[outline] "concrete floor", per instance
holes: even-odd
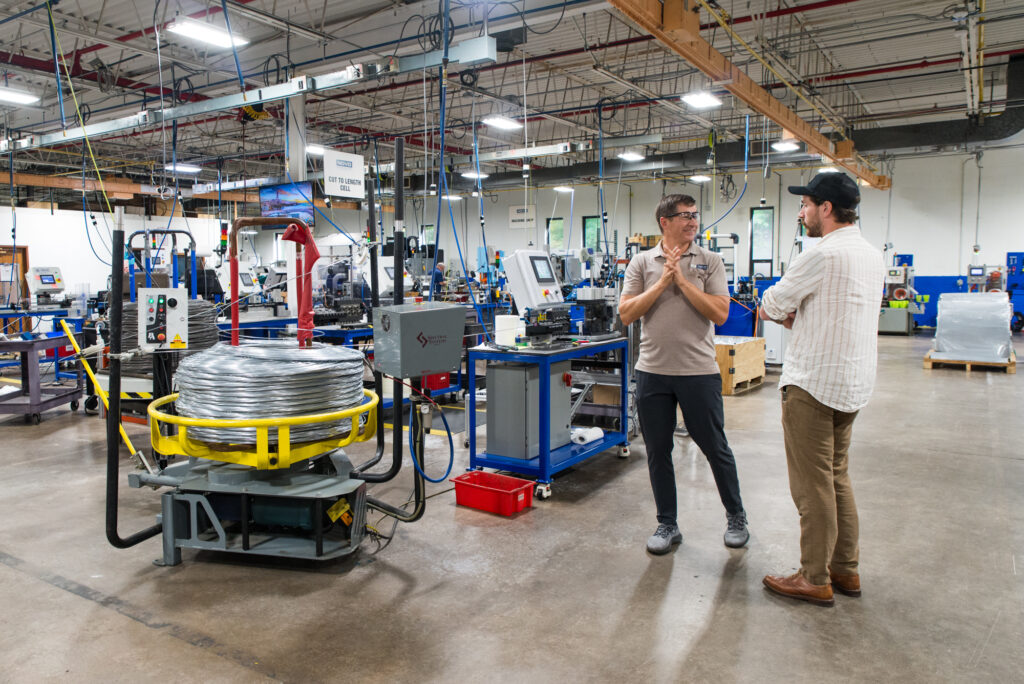
[[[377,556],[369,542],[355,558],[319,565],[269,563],[220,554],[186,551],[182,566],[158,568],[159,540],[117,551],[104,540],[103,422],[64,410],[48,412],[41,426],[26,426],[19,417],[0,422],[0,680],[7,681],[406,681],[576,682],[581,681],[1024,681],[1024,374],[921,369],[930,338],[881,337],[877,393],[855,424],[850,466],[861,513],[863,599],[839,596],[831,609],[775,598],[760,586],[764,573],[791,572],[799,558],[797,515],[789,495],[775,387],[725,399],[728,430],[753,531],[749,549],[731,551],[722,545],[725,517],[706,462],[688,439],[679,437],[677,471],[684,544],[668,557],[650,557],[643,545],[656,524],[641,443],[627,461],[607,452],[555,481],[553,497],[510,519],[455,506],[450,486],[434,485],[424,520],[400,527],[393,543]],[[121,534],[150,525],[160,506],[155,491],[121,489]],[[399,504],[408,492],[408,466],[398,484],[377,485],[373,494]],[[428,470],[436,475],[444,466],[441,438],[431,437]],[[466,451],[459,448],[455,473],[469,463]],[[144,444],[145,430],[136,426],[130,431]]]

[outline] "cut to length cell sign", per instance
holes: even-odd
[[[324,153],[324,194],[334,197],[361,199],[365,199],[365,184],[364,161],[363,156],[329,150]]]

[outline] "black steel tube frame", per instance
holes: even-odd
[[[120,295],[123,286],[124,244],[124,230],[115,226],[112,237],[112,253],[111,292],[116,294],[111,297],[109,317],[110,323],[110,373],[108,407],[106,422],[107,456],[106,481],[106,536],[111,545],[117,548],[129,548],[162,532],[162,522],[124,538],[118,535],[118,485],[120,438],[119,433],[121,386],[121,363],[119,358],[122,348],[123,299]]]

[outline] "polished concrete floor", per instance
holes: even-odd
[[[1024,681],[1024,374],[921,369],[930,338],[880,338],[880,377],[873,400],[856,421],[850,466],[861,513],[863,598],[837,597],[834,608],[822,608],[770,596],[760,585],[764,573],[791,572],[798,561],[798,520],[788,490],[776,389],[770,386],[726,400],[727,431],[736,455],[753,536],[747,549],[729,551],[721,542],[725,519],[706,461],[687,438],[678,438],[677,471],[684,542],[671,556],[651,557],[643,549],[655,521],[641,442],[627,461],[603,454],[555,480],[552,498],[510,519],[455,506],[451,485],[434,485],[424,520],[399,527],[393,543],[377,555],[369,542],[355,558],[319,565],[269,563],[208,552],[186,551],[183,565],[158,568],[159,540],[118,551],[104,541],[104,432],[101,420],[64,410],[48,412],[40,426],[25,426],[19,417],[0,421],[0,680],[13,682],[68,681],[490,681],[494,682],[873,681]],[[121,489],[121,534],[150,525],[159,507],[155,491]],[[374,495],[400,504],[408,494],[409,466],[397,483],[374,486]],[[431,437],[428,470],[441,473],[447,459],[441,438]],[[469,462],[458,441],[456,473]],[[131,433],[144,444],[145,430],[133,425]]]

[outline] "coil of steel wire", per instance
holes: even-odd
[[[334,412],[354,407],[363,402],[362,383],[364,356],[358,351],[340,346],[315,344],[310,348],[301,349],[293,342],[262,341],[233,346],[222,343],[182,360],[175,376],[179,394],[176,405],[178,415],[196,418],[227,419],[275,418]],[[221,444],[256,444],[256,428],[188,428],[191,439]],[[322,440],[348,433],[351,421],[345,420],[292,426],[289,437],[293,443]],[[270,429],[269,442],[277,443],[277,430]]]
[[[210,348],[218,342],[219,332],[216,323],[218,309],[213,302],[198,300],[188,300],[188,349],[179,353],[188,354]],[[138,348],[138,302],[124,302],[123,307],[122,336],[122,348],[128,350]],[[122,373],[135,375],[152,375],[152,361],[149,354],[136,356],[122,363]]]

